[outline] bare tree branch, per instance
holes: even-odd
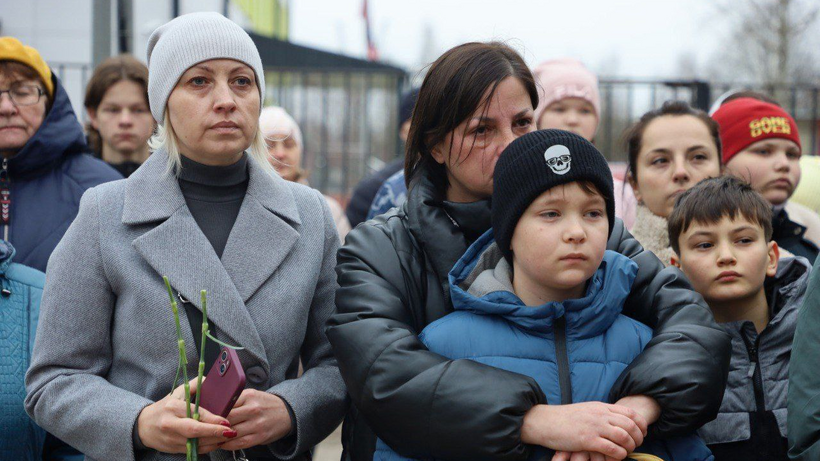
[[[730,34],[727,38],[727,45],[718,51],[713,61],[717,71],[712,74],[740,78],[751,83],[770,85],[785,84],[807,78],[814,79],[817,74],[817,63],[820,59],[820,49],[810,46],[807,39],[820,17],[820,3],[815,0],[736,0],[716,2],[714,8],[724,18]]]

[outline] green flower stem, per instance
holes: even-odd
[[[201,304],[203,312],[203,317],[201,333],[201,339],[200,356],[197,381],[197,393],[195,403],[194,419],[199,420],[200,393],[205,367],[205,348],[208,334],[209,326],[207,312],[207,294],[206,290],[201,290]]]
[[[167,289],[175,321],[176,331],[178,339],[179,363],[182,370],[186,407],[186,417],[192,418],[191,409],[191,405],[190,386],[187,371],[187,365],[188,363],[185,350],[185,344],[182,333],[178,307],[177,303],[174,297],[170,283],[167,277],[163,275],[163,279]],[[197,455],[192,443],[192,439],[186,440],[186,459],[189,461],[197,461]]]
[[[211,340],[220,345],[234,350],[242,350],[245,348],[243,347],[231,345],[219,340],[211,335],[209,331],[206,336]]]
[[[201,338],[200,355],[198,367],[197,386],[197,392],[195,400],[195,407],[193,417],[193,419],[199,421],[200,415],[199,411],[200,405],[201,388],[205,367],[205,349],[209,327],[207,313],[207,294],[206,290],[201,290],[201,304],[203,312],[203,318],[201,332]],[[194,452],[198,452],[198,439],[193,439],[193,444]]]

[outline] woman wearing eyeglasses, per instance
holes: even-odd
[[[15,262],[45,271],[49,256],[78,212],[80,198],[87,188],[122,177],[115,170],[89,155],[84,133],[76,117],[65,89],[36,50],[11,37],[0,37],[0,153],[2,160],[0,167],[0,238],[11,242],[16,250]]]
[[[64,89],[35,49],[25,46],[14,38],[0,36],[0,240],[0,336],[0,424],[0,460],[81,460],[83,456],[37,427],[25,413],[22,399],[25,395],[24,374],[28,367],[37,323],[43,274],[10,261],[45,271],[48,258],[77,213],[81,196],[87,188],[122,177],[102,162],[87,155],[85,137]],[[1,241],[11,241],[13,248]]]

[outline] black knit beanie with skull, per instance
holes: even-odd
[[[492,224],[496,242],[507,260],[512,263],[511,242],[514,231],[522,214],[537,197],[549,189],[559,185],[579,181],[592,183],[605,199],[610,235],[615,221],[613,182],[612,173],[605,158],[594,145],[579,135],[563,130],[548,129],[531,132],[513,141],[501,154],[494,170],[492,206]]]

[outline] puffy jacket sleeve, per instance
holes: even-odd
[[[789,373],[788,420],[789,458],[793,460],[803,460],[807,461],[820,459],[820,376],[817,357],[820,346],[820,290],[820,257],[815,263],[803,304],[798,315],[797,325],[792,349]]]
[[[340,286],[336,296],[337,312],[329,322],[328,335],[339,363],[339,367],[353,402],[377,435],[400,454],[413,458],[439,458],[457,460],[476,460],[481,459],[514,460],[526,458],[529,450],[520,440],[523,416],[533,405],[546,401],[543,393],[531,378],[497,369],[468,360],[450,360],[428,351],[418,338],[413,316],[408,304],[408,287],[402,272],[409,269],[402,266],[397,252],[384,230],[372,221],[354,228],[338,255],[337,273]]]
[[[660,436],[677,435],[693,431],[717,416],[727,380],[731,350],[731,338],[715,321],[711,312],[701,296],[695,292],[681,271],[673,267],[666,268],[654,254],[643,249],[618,218],[607,247],[629,257],[638,264],[639,270],[630,295],[623,308],[625,314],[653,328],[653,337],[644,350],[627,368],[617,380],[610,393],[611,402],[628,395],[646,395],[655,399],[662,409],[661,416],[651,429]]]

